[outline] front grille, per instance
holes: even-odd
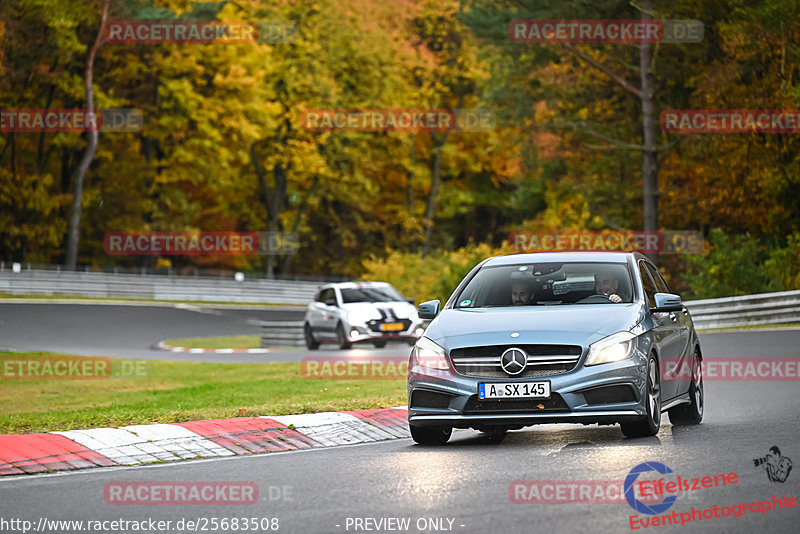
[[[454,397],[452,395],[424,390],[416,390],[412,392],[411,403],[411,407],[416,408],[445,409],[449,407],[450,400]]]
[[[636,400],[636,394],[631,386],[627,385],[615,385],[595,388],[579,392],[583,394],[587,404],[608,404],[628,402],[632,402]]]
[[[450,354],[457,372],[465,376],[495,378],[526,378],[548,376],[565,373],[575,368],[581,355],[582,350],[580,346],[568,345],[521,344],[519,345],[496,345],[451,349]],[[528,355],[526,368],[522,373],[511,376],[504,372],[500,364],[500,358],[504,351],[512,347],[522,349]]]
[[[568,407],[559,394],[555,393],[551,393],[550,399],[517,399],[513,400],[485,399],[481,400],[475,395],[470,398],[465,406],[463,413],[467,415],[492,414],[511,414],[534,413],[559,412],[569,411]]]

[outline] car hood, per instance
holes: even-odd
[[[506,344],[565,344],[586,346],[613,333],[632,330],[643,318],[641,306],[637,303],[627,304],[599,304],[462,309],[447,309],[442,311],[430,325],[424,335],[448,350],[461,347]],[[511,333],[519,333],[518,337],[511,338]]]
[[[388,316],[388,311],[392,312],[397,319],[406,319],[417,309],[411,304],[404,301],[398,301],[396,302],[378,302],[374,303],[362,302],[344,304],[340,307],[345,311],[350,312],[357,312],[372,313],[376,318],[381,314],[376,310],[384,310]]]

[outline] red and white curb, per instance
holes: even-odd
[[[239,349],[228,348],[218,349],[192,348],[169,345],[159,341],[154,347],[158,349],[173,352],[198,353],[216,353],[220,354],[243,353],[267,353],[271,350],[267,348]]]
[[[243,417],[164,424],[136,425],[117,428],[105,428],[45,433],[0,435],[0,475],[15,475],[125,465],[135,465],[200,458],[208,458],[292,450],[370,442],[409,437],[406,407],[281,416]]]

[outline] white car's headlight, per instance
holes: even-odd
[[[628,332],[619,332],[598,341],[590,345],[588,354],[585,365],[587,366],[620,361],[631,357],[635,351],[636,345],[636,336]]]
[[[412,351],[412,358],[413,364],[429,368],[445,370],[449,369],[449,365],[445,353],[444,349],[429,339],[422,336],[416,343]]]

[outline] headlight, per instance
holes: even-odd
[[[353,312],[349,312],[347,316],[348,317],[348,321],[351,325],[358,324],[365,324],[369,321],[373,319],[379,319],[380,315],[376,313],[372,313],[363,311],[355,311]]]
[[[416,343],[412,351],[412,360],[413,364],[429,368],[445,370],[449,369],[449,365],[445,353],[444,349],[429,339],[422,336]]]
[[[624,360],[632,356],[636,346],[636,336],[628,332],[619,332],[594,343],[590,345],[588,354],[585,365],[587,366]]]
[[[410,313],[408,317],[413,322],[419,322],[420,320],[417,310],[416,309],[411,312]]]

